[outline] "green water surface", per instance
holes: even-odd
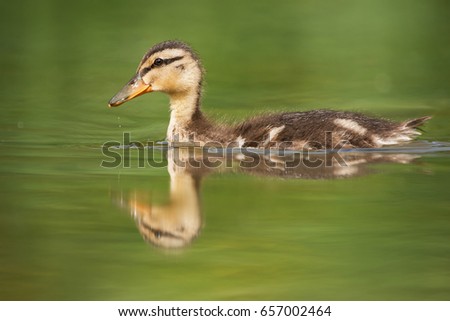
[[[150,195],[154,204],[169,203],[170,177],[166,166],[138,168],[134,149],[130,168],[103,168],[101,146],[108,141],[121,141],[124,131],[138,141],[163,140],[168,122],[168,99],[163,94],[151,94],[136,99],[117,109],[107,109],[107,101],[129,80],[146,49],[165,39],[179,39],[189,42],[200,54],[207,72],[203,108],[209,116],[232,121],[263,111],[329,108],[360,111],[399,120],[432,114],[433,118],[426,126],[421,140],[448,142],[450,114],[450,3],[438,0],[424,1],[233,1],[42,1],[1,2],[0,55],[1,116],[0,121],[0,300],[450,300],[450,152],[424,152],[412,162],[381,162],[370,164],[364,175],[327,179],[282,178],[228,170],[213,171],[203,178],[199,190],[202,208],[202,228],[199,236],[186,248],[173,251],[154,247],[143,240],[130,213],[116,204],[113,194],[137,190]]]

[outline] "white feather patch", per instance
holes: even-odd
[[[335,125],[339,126],[343,128],[351,131],[358,134],[362,135],[366,134],[367,130],[367,129],[358,124],[357,122],[349,119],[344,119],[338,118],[333,121]]]
[[[283,126],[275,127],[269,130],[268,136],[265,141],[264,144],[265,145],[269,144],[269,142],[274,141],[276,138],[285,127],[285,125],[281,125]]]
[[[403,142],[407,142],[412,140],[413,138],[407,135],[403,134],[395,134],[388,137],[380,137],[376,135],[372,135],[372,140],[377,144],[381,146],[388,145],[395,145]]]
[[[240,136],[236,138],[236,143],[237,143],[239,148],[241,148],[244,144],[245,143],[245,139],[241,136]]]

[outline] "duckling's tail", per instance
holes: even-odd
[[[408,142],[414,139],[421,134],[422,129],[418,128],[423,125],[427,121],[433,117],[427,116],[414,119],[405,121],[397,124],[392,130],[386,132],[380,135],[376,135],[374,141],[374,145],[379,147],[389,145],[394,145],[403,143]]]
[[[418,127],[422,126],[427,121],[431,119],[433,117],[429,116],[423,116],[425,117],[415,118],[417,119],[408,120],[402,123],[401,122],[401,127],[403,130],[412,129],[419,129]]]
[[[424,125],[426,121],[430,120],[433,117],[429,116],[425,116],[419,118],[403,121],[405,122],[400,123],[400,125],[397,132],[398,136],[397,138],[399,143],[408,141],[412,140],[418,136],[424,131],[418,127]]]

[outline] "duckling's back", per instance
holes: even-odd
[[[314,110],[303,112],[292,112],[276,114],[269,114],[255,117],[245,121],[234,128],[234,136],[239,147],[268,147],[298,149],[329,149],[350,148],[354,147],[359,148],[378,147],[406,142],[421,134],[418,128],[432,117],[427,116],[399,123],[384,119],[376,118],[353,112],[325,110]]]

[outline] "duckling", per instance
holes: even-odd
[[[368,116],[359,113],[347,111],[319,110],[296,112],[272,113],[256,116],[235,125],[220,124],[207,118],[201,110],[201,99],[204,70],[198,55],[186,43],[179,41],[166,41],[155,45],[144,55],[133,78],[109,101],[109,107],[119,106],[125,102],[149,92],[164,92],[170,96],[170,120],[167,132],[167,141],[174,145],[178,143],[193,143],[203,146],[207,144],[218,144],[224,147],[240,147],[302,149],[327,149],[339,147],[352,148],[375,148],[407,142],[420,135],[419,127],[432,117],[426,116],[401,122],[397,122]]]

